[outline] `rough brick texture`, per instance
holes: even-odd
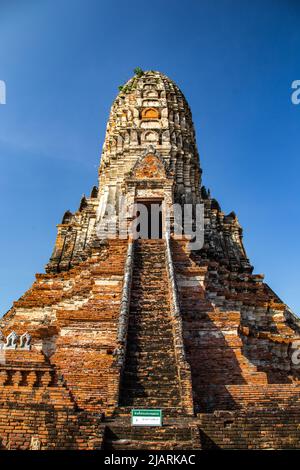
[[[182,93],[172,81],[159,72],[146,72],[132,78],[114,101],[109,119],[99,173],[99,189],[94,187],[89,197],[84,196],[76,213],[67,211],[59,225],[55,247],[44,274],[38,274],[33,285],[1,320],[0,351],[0,445],[3,449],[214,449],[222,448],[267,449],[299,448],[299,367],[294,359],[296,341],[300,340],[299,320],[265,283],[261,274],[254,274],[242,243],[242,229],[234,212],[224,215],[219,204],[201,184],[201,172],[190,109]],[[157,201],[170,210],[173,229],[172,203],[202,203],[204,207],[204,246],[193,251],[187,239],[167,238],[163,219],[162,240],[132,240],[128,237],[109,238],[113,225],[121,220],[120,196],[126,196],[129,203]],[[133,428],[130,424],[131,407],[160,407],[163,411],[165,425],[161,428]],[[131,212],[125,216],[125,228],[129,227],[135,215]],[[112,206],[117,210],[105,226],[107,211]]]

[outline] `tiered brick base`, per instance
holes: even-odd
[[[170,278],[165,240],[140,240],[135,242],[131,295],[128,314],[127,346],[123,366],[115,353],[119,347],[117,336],[128,240],[113,240],[94,250],[92,257],[66,272],[38,276],[36,282],[4,318],[2,331],[7,334],[14,329],[19,335],[29,330],[33,338],[32,350],[6,350],[5,363],[0,366],[0,434],[2,449],[178,449],[221,448],[300,448],[299,432],[300,388],[297,368],[292,366],[290,344],[297,336],[298,324],[286,319],[281,303],[260,279],[250,274],[244,279],[230,281],[230,274],[215,262],[207,262],[189,251],[187,242],[171,241],[171,255],[178,288],[176,293]],[[131,428],[130,423],[130,409],[143,407],[163,409],[164,426],[160,428]],[[190,379],[186,368],[185,382],[189,381],[193,391],[193,404],[186,385],[181,384],[182,353],[179,349],[179,320],[174,313],[174,299],[179,299],[183,341],[191,371]],[[239,288],[234,295],[228,286],[230,282]],[[191,415],[187,409],[194,406],[196,416]]]

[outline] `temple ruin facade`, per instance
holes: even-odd
[[[299,373],[300,324],[296,316],[265,282],[263,274],[254,274],[242,241],[242,229],[235,213],[224,214],[217,200],[201,184],[202,175],[191,112],[185,97],[175,83],[162,73],[137,69],[135,75],[120,90],[110,112],[99,170],[99,184],[92,188],[90,196],[84,196],[76,213],[67,211],[59,225],[54,250],[43,274],[37,274],[33,285],[2,318],[0,324],[0,446],[3,450],[114,449],[285,449],[300,448],[300,396]],[[203,206],[204,239],[201,248],[192,249],[190,236],[174,237],[175,206]],[[133,237],[129,229],[137,215],[132,209],[124,212],[121,201],[125,198],[131,209],[138,203],[144,204],[149,212],[154,205],[160,207],[159,232],[154,238],[148,230],[142,238]],[[133,409],[161,409],[164,424],[160,427],[132,427],[130,415]],[[168,228],[165,215],[168,211],[169,217]]]

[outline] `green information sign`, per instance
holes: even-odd
[[[131,412],[131,425],[134,426],[162,426],[162,410],[154,409],[133,409]]]

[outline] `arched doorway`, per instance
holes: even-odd
[[[162,200],[155,199],[151,200],[144,199],[138,199],[135,204],[133,226],[133,234],[134,238],[149,239],[163,239],[163,221],[162,204]]]

